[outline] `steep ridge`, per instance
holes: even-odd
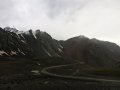
[[[14,28],[7,27],[3,29],[1,27],[0,30],[0,56],[3,57],[19,57],[32,58],[30,57],[35,58],[39,58],[56,57],[61,57],[63,53],[62,51],[62,47],[58,42],[58,41],[53,39],[48,33],[40,31],[41,30],[37,30],[34,32],[31,30],[24,32],[18,30]]]
[[[65,41],[61,41],[62,46],[63,44],[64,50],[63,48],[64,52],[64,55],[72,58],[81,62],[82,63],[84,63],[95,66],[118,66],[120,61],[120,47],[114,43],[113,43],[106,41],[102,41],[92,38],[94,39],[90,39],[84,36],[77,36],[79,37],[74,37]]]

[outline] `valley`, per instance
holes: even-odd
[[[27,90],[25,89],[31,90],[36,89],[34,90],[47,89],[47,90],[54,89],[52,90],[59,89],[67,89],[71,90],[74,89],[78,90],[79,89],[86,90],[91,89],[91,90],[95,89],[96,90],[107,89],[111,90],[115,89],[119,90],[119,86],[120,84],[119,82],[109,81],[108,82],[106,81],[90,79],[82,78],[78,78],[75,74],[73,79],[70,75],[74,73],[77,66],[77,70],[78,68],[77,64],[73,64],[72,68],[74,72],[72,73],[68,71],[70,68],[72,64],[70,65],[60,65],[55,67],[63,66],[62,68],[65,68],[62,70],[60,70],[61,68],[54,68],[57,70],[49,70],[54,74],[55,72],[58,76],[50,75],[48,75],[40,71],[46,69],[47,67],[43,65],[41,66],[37,64],[38,62],[39,61],[27,60],[22,60],[20,61],[0,61],[0,89],[3,90],[21,90]],[[39,74],[33,74],[36,72],[30,72],[33,70],[38,70],[39,72]],[[60,76],[58,75],[63,75],[63,77],[58,77]],[[48,65],[49,67],[52,65]],[[65,74],[65,78],[64,76]],[[61,74],[62,73],[64,74]]]

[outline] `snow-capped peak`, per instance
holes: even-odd
[[[19,31],[15,28],[5,27],[4,30],[7,31],[17,33]]]

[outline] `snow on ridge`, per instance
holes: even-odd
[[[43,35],[47,32],[41,31],[38,29],[37,31],[36,29],[34,33],[35,35],[39,33],[42,35]]]
[[[35,39],[37,39],[35,31],[33,31],[33,35]]]
[[[4,54],[9,56],[5,51],[1,50],[0,52],[0,56],[2,56]]]
[[[26,38],[22,35],[24,34],[20,34],[23,39],[24,37],[24,39]]]
[[[5,31],[7,31],[17,33],[19,31],[15,28],[5,27],[5,29],[4,27]]]
[[[63,50],[63,46],[59,43],[58,51],[62,53],[63,53],[62,48]]]
[[[20,34],[24,33],[24,31],[19,31],[15,34]]]
[[[64,47],[60,44],[59,43],[60,48],[62,48]]]
[[[2,56],[2,54],[6,53],[4,51],[0,51],[0,55]]]
[[[23,52],[18,48],[18,52],[19,52],[24,55],[26,54]]]
[[[30,35],[30,32],[28,31],[23,32],[28,35]]]
[[[17,53],[15,51],[11,51],[10,55],[17,55]]]
[[[37,39],[35,31],[32,31],[32,34],[35,39]],[[30,35],[30,33],[31,32],[28,31],[24,32],[25,34]]]
[[[21,42],[26,43],[24,40],[21,40]]]
[[[52,57],[52,55],[42,46],[43,49],[48,56]]]
[[[26,54],[22,52],[21,52],[24,56]]]
[[[52,56],[45,48],[44,50],[48,56],[52,57]]]
[[[59,52],[64,52],[59,48],[58,48]]]

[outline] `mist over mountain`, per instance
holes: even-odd
[[[23,58],[31,58],[35,59],[48,58],[54,57],[67,58],[67,61],[71,61],[71,60],[86,64],[92,65],[95,66],[114,66],[119,65],[120,59],[120,48],[117,44],[106,41],[101,41],[94,38],[92,39],[90,39],[84,36],[79,36],[71,38],[65,41],[59,41],[54,39],[46,32],[45,32],[38,30],[34,31],[30,30],[26,31],[27,32],[20,31],[14,28],[7,27],[5,28],[0,28],[0,57],[4,57]],[[66,62],[64,59],[62,62]],[[54,61],[53,62],[54,64]]]

